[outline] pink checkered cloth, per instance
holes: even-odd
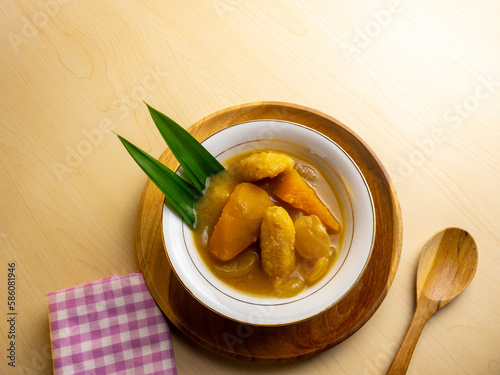
[[[55,292],[47,293],[54,369],[54,374],[176,374],[176,369],[170,332],[165,318],[153,299],[140,272],[121,277],[113,276],[87,284]]]

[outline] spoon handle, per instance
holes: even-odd
[[[405,336],[386,374],[389,375],[401,375],[406,373],[414,350],[423,328],[427,321],[437,309],[429,300],[418,300],[412,320]]]

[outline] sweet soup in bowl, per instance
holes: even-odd
[[[212,177],[204,194],[195,207],[196,217],[195,243],[207,267],[221,280],[242,292],[260,296],[291,297],[319,281],[336,262],[341,238],[343,217],[334,188],[316,166],[294,155],[274,150],[250,150],[234,156],[225,162],[226,170]]]
[[[289,122],[270,120],[258,120],[235,125],[214,134],[203,142],[204,147],[226,167],[226,171],[212,177],[203,197],[198,201],[196,230],[193,230],[165,205],[163,209],[162,228],[166,254],[172,269],[182,284],[197,301],[209,309],[227,318],[249,324],[268,326],[290,324],[314,317],[332,306],[349,292],[363,273],[371,255],[375,232],[375,213],[369,188],[362,174],[350,156],[331,139],[312,129]]]

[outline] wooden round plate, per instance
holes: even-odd
[[[292,104],[272,102],[259,102],[232,107],[215,113],[195,123],[188,131],[200,142],[218,131],[235,124],[252,120],[271,119],[290,121],[310,127],[331,138],[351,156],[362,172],[371,190],[376,212],[376,235],[372,256],[364,273],[353,289],[339,302],[323,313],[309,320],[292,325],[271,327],[251,326],[227,319],[204,307],[184,288],[171,269],[163,245],[161,225],[162,206],[164,197],[157,187],[148,180],[142,194],[136,226],[136,245],[140,266],[147,284],[157,304],[173,324],[186,335],[209,350],[229,357],[252,362],[285,362],[307,357],[323,351],[340,343],[357,331],[374,313],[385,297],[394,279],[400,257],[402,242],[402,224],[400,208],[394,188],[386,171],[377,158],[364,142],[345,126],[331,117],[312,109]],[[174,170],[179,165],[168,149],[158,159]]]

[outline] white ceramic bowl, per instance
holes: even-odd
[[[364,271],[371,255],[375,234],[375,213],[372,198],[367,184],[359,169],[347,153],[329,138],[314,130],[294,123],[272,120],[260,120],[238,124],[223,130],[210,137],[202,143],[218,160],[223,161],[234,155],[250,149],[270,149],[292,152],[313,163],[332,183],[338,194],[344,215],[344,226],[345,234],[341,243],[339,258],[329,272],[317,283],[291,298],[256,297],[238,291],[218,279],[205,265],[195,246],[192,231],[179,217],[164,206],[162,226],[166,252],[173,270],[184,286],[199,302],[215,312],[228,318],[247,324],[269,326],[291,324],[314,317],[331,307],[345,296],[356,283]]]

